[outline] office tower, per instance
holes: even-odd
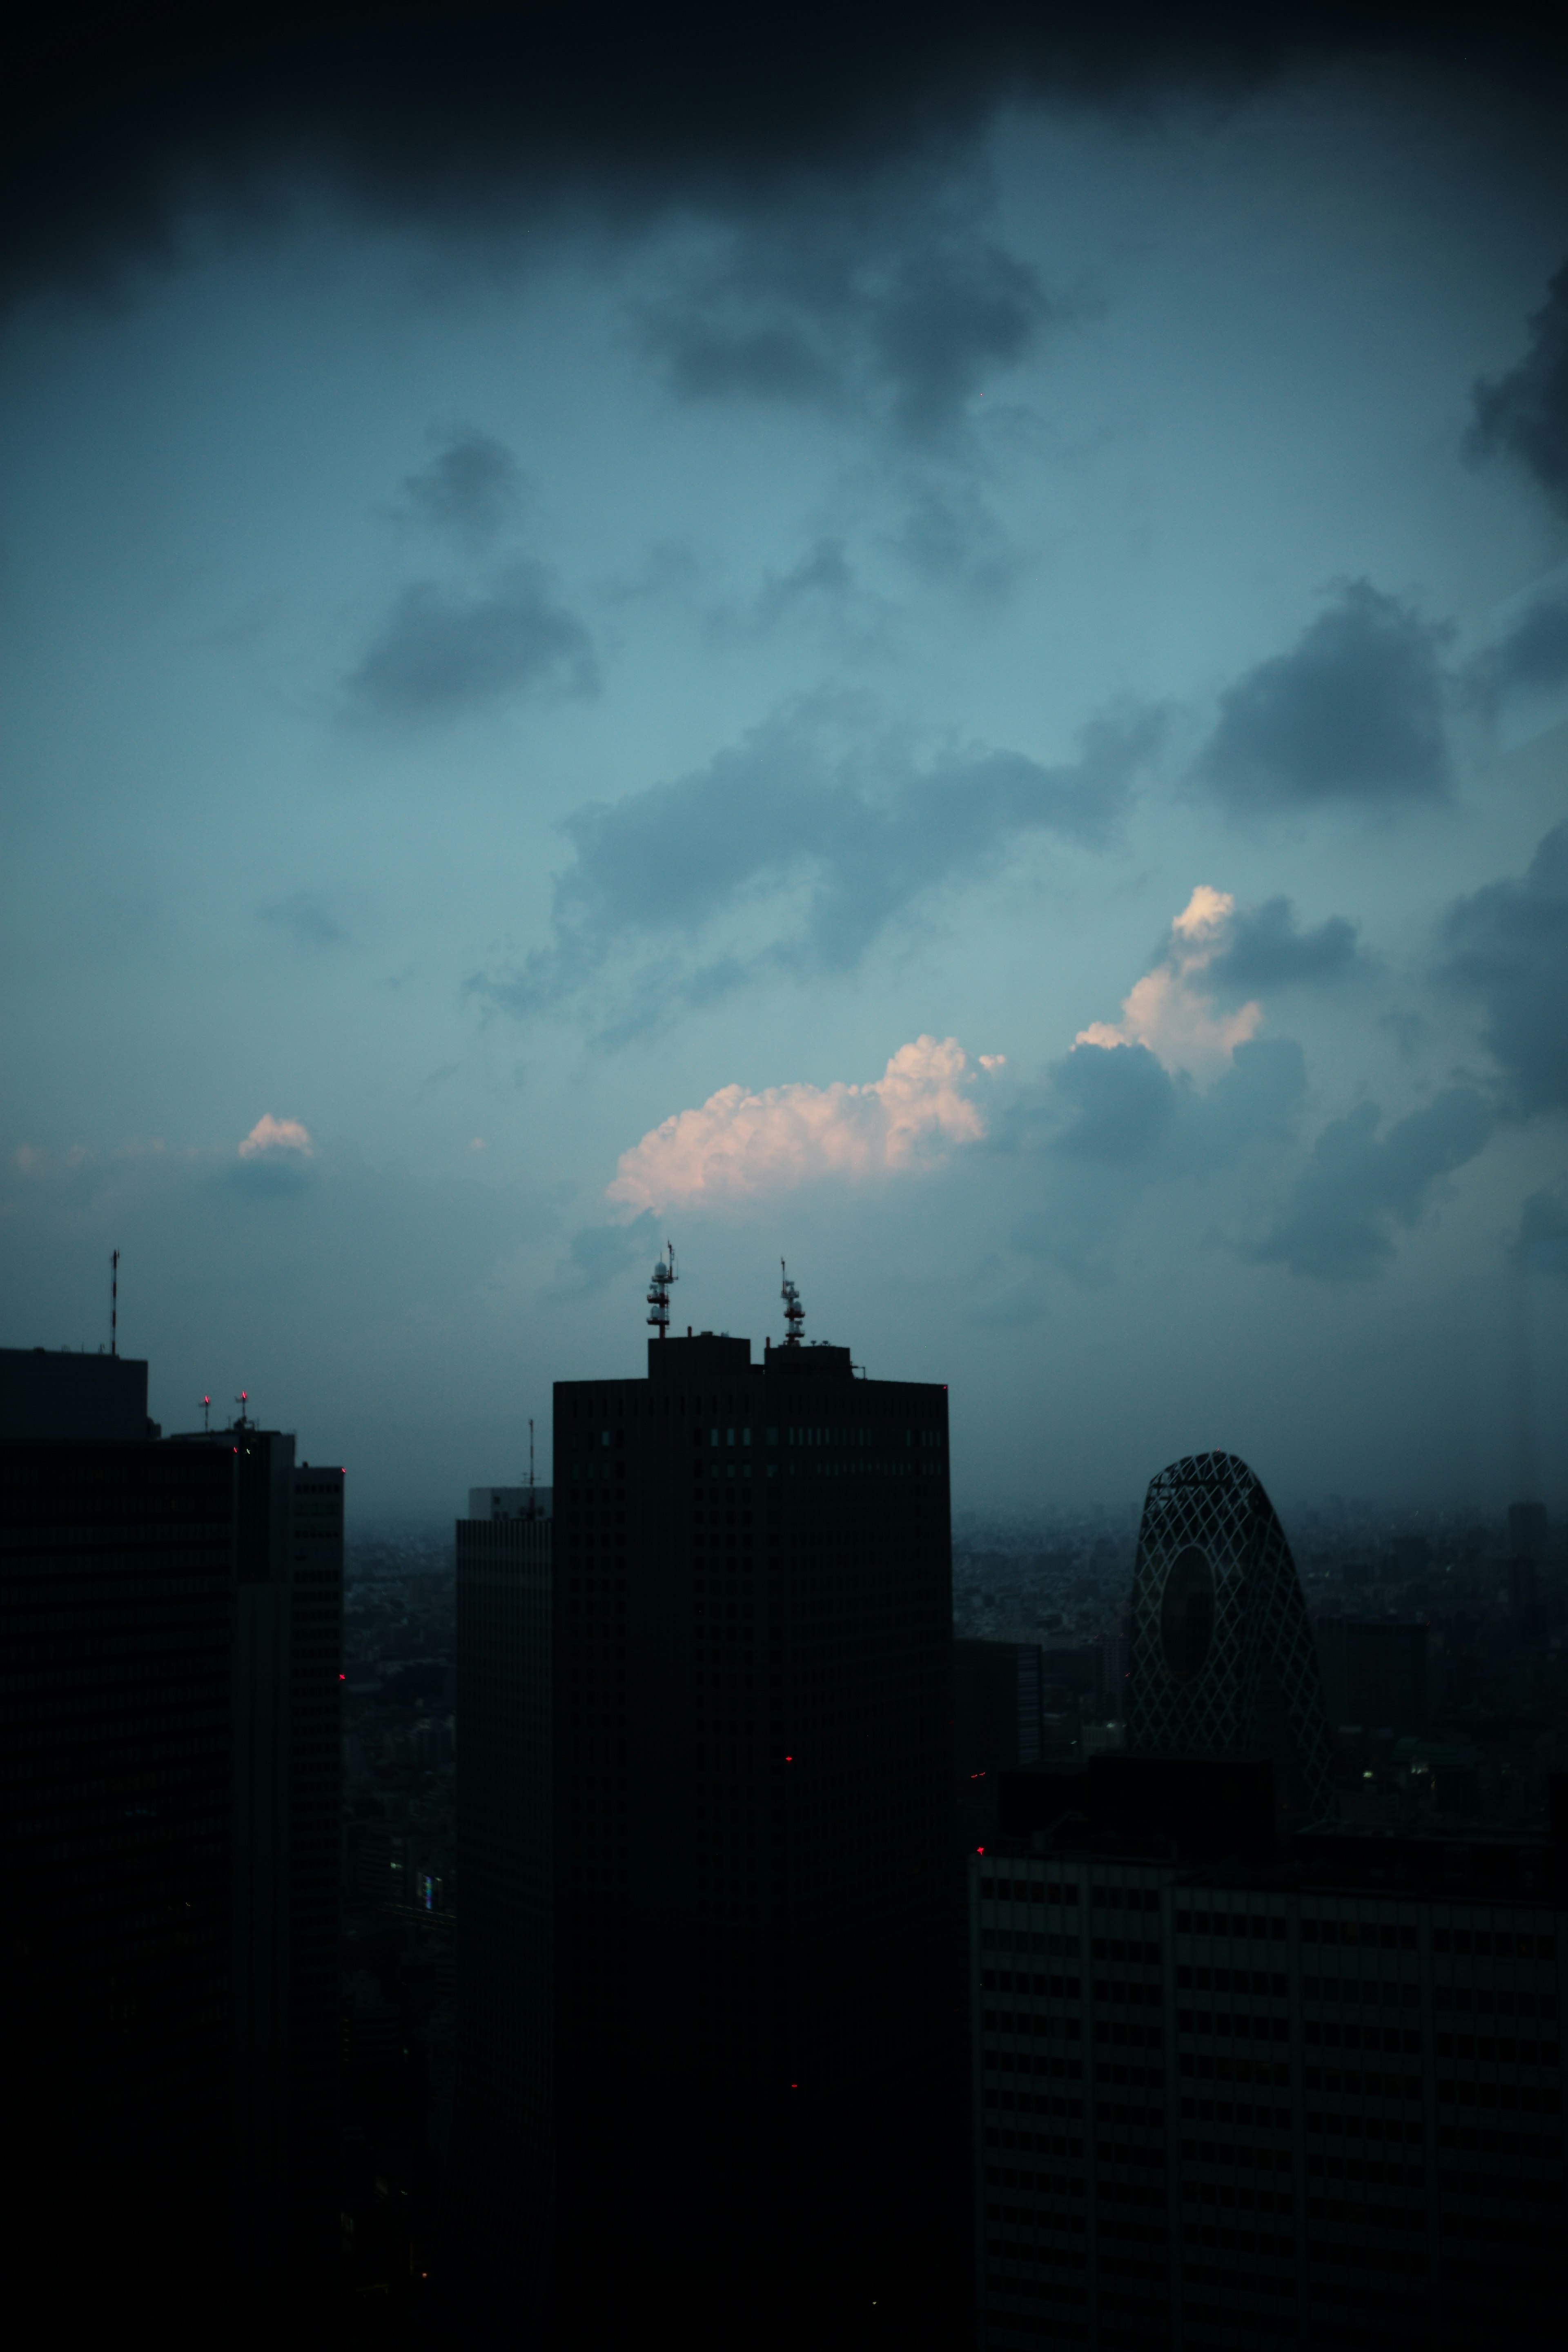
[[[231,2325],[266,2330],[331,2254],[336,2158],[338,1682],[341,1615],[342,1473],[295,1470],[292,1439],[250,1425],[160,1443],[145,1414],[146,1364],[0,1350],[0,1473],[4,1544],[5,1800],[8,1862],[31,1895],[12,1940],[29,2069],[19,2107],[28,2245],[63,2313],[112,2314],[122,2329],[156,2321],[171,2341],[211,2342]]]
[[[939,2267],[932,2215],[947,2190],[955,2133],[947,2098],[951,1991],[951,1559],[944,1390],[858,1377],[847,1349],[787,1340],[755,1365],[742,1338],[652,1339],[647,1379],[557,1383],[550,1621],[469,1684],[478,1642],[459,1624],[462,1809],[479,1743],[503,1736],[474,1722],[479,1706],[548,1731],[552,1763],[548,1848],[518,1894],[481,1898],[517,1921],[520,1978],[548,1990],[547,2039],[527,2061],[539,2101],[520,2121],[519,2179],[552,2181],[554,2321],[562,2344],[624,2345],[630,2330],[728,2347],[863,2340],[872,2309],[930,2317]],[[464,2015],[459,2105],[493,2063]],[[465,1949],[479,1895],[465,1864],[461,1895]],[[519,1794],[531,1826],[539,1820],[537,1780]]]
[[[1042,1697],[1041,1649],[1038,1643],[966,1638],[953,1642],[953,1711],[958,1832],[961,1849],[965,1854],[992,1843],[996,1832],[1000,1773],[1005,1768],[1039,1761]]]
[[[548,1517],[552,1510],[552,1490],[548,1486],[525,1486],[473,1487],[468,1490],[468,1521]]]
[[[1519,1559],[1540,1560],[1546,1559],[1549,1545],[1549,1518],[1544,1504],[1526,1501],[1510,1504],[1507,1514],[1509,1551],[1511,1557]]]
[[[487,2304],[510,2294],[529,2306],[530,2284],[548,2265],[552,2242],[554,2179],[549,2145],[553,2057],[552,1646],[552,1522],[548,1489],[539,1491],[531,1515],[493,1510],[492,1497],[508,1489],[470,1489],[468,1517],[456,1523],[457,1704],[460,1729],[458,1823],[459,2074],[454,2138],[463,2263],[479,2325]]]
[[[1217,1452],[1181,1460],[1152,1478],[1146,1495],[1134,1571],[1126,1712],[1128,1750],[1147,1755],[1215,1759],[1268,1754],[1275,1763],[1277,1794],[1284,1817],[1298,1823],[1326,1819],[1332,1810],[1331,1760],[1317,1654],[1288,1541],[1261,1484],[1237,1457]]]
[[[1106,1757],[1079,1773],[1038,1769],[1007,1776],[998,1850],[972,1863],[976,2179],[984,2352],[1067,2343],[1091,2352],[1274,2352],[1280,2345],[1415,2347],[1415,2352],[1467,2352],[1492,2339],[1532,2352],[1558,2344],[1567,2277],[1560,2032],[1568,1923],[1561,1842],[1406,1839],[1331,1831],[1275,1837],[1271,1766]]]
[[[1318,1620],[1314,1628],[1330,1722],[1416,1735],[1426,1730],[1428,1711],[1428,1629],[1425,1623],[1324,1617]]]

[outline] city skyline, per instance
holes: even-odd
[[[1568,471],[1561,59],[1502,26],[1461,53],[1442,29],[1156,31],[1129,13],[1113,58],[986,8],[960,30],[921,15],[893,57],[858,27],[814,75],[671,30],[679,70],[646,97],[637,36],[590,58],[562,35],[546,129],[510,50],[486,68],[445,30],[431,65],[472,181],[441,151],[418,69],[387,34],[351,110],[324,42],[286,100],[256,52],[198,58],[174,98],[106,100],[118,131],[89,158],[57,106],[13,150],[0,279],[8,1102],[0,1135],[0,1244],[12,1346],[106,1343],[109,1253],[121,1249],[121,1348],[153,1363],[152,1412],[170,1428],[242,1389],[353,1466],[356,1514],[445,1517],[476,1480],[518,1481],[553,1381],[639,1362],[647,1275],[668,1237],[680,1252],[678,1325],[779,1338],[778,1257],[801,1283],[808,1327],[879,1374],[950,1383],[955,1508],[1133,1510],[1157,1465],[1223,1447],[1277,1495],[1564,1507],[1568,1259]]]

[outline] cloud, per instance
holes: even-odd
[[[631,1222],[602,1224],[583,1229],[573,1237],[552,1283],[542,1293],[551,1301],[577,1299],[595,1294],[629,1273],[635,1265],[647,1265],[661,1246],[658,1223],[650,1211],[645,1211]]]
[[[31,12],[13,45],[0,108],[0,298],[45,285],[114,283],[133,262],[176,256],[180,216],[196,202],[220,227],[254,225],[283,176],[344,193],[358,208],[441,235],[491,237],[520,223],[559,216],[563,198],[595,201],[606,219],[640,227],[652,211],[704,203],[742,209],[810,172],[848,189],[894,158],[961,150],[1001,107],[1041,98],[1110,105],[1164,88],[1250,89],[1310,58],[1457,65],[1468,79],[1539,87],[1561,75],[1562,38],[1551,12],[1495,11],[1485,19],[1451,11],[1181,10],[1133,4],[1078,13],[984,0],[960,14],[944,5],[798,7],[783,39],[772,16],[718,21],[710,8],[457,9],[420,0],[397,11],[355,0],[329,13],[285,0],[268,11],[138,11],[91,0],[84,8]]]
[[[1105,1050],[1095,1052],[1075,1048],[1055,1072],[1054,1091],[1058,1103],[1068,1112],[1068,1121],[1054,1143],[1058,1153],[1071,1159],[1124,1163],[1151,1157],[1176,1116],[1176,1090],[1169,1075],[1154,1054],[1141,1043],[1105,1040]]]
[[[826,408],[867,407],[911,441],[948,437],[987,378],[1026,359],[1056,311],[1032,268],[1001,247],[988,229],[990,197],[984,175],[949,155],[940,168],[905,169],[871,181],[852,198],[841,185],[799,182],[768,208],[706,227],[697,249],[673,264],[666,289],[644,302],[637,325],[642,345],[678,396],[689,401],[747,399]]]
[[[293,1119],[278,1119],[268,1112],[260,1118],[237,1148],[241,1160],[277,1154],[313,1157],[317,1148],[302,1123]]]
[[[1546,302],[1530,320],[1531,339],[1525,354],[1514,368],[1497,380],[1478,382],[1473,394],[1474,415],[1466,440],[1467,453],[1478,459],[1501,453],[1524,467],[1556,507],[1568,513],[1568,262],[1549,281]]]
[[[1470,667],[1468,681],[1471,694],[1491,716],[1503,749],[1510,751],[1568,720],[1568,564],[1561,565],[1500,606],[1494,617],[1493,643]]]
[[[1220,995],[1336,982],[1352,974],[1365,962],[1358,948],[1357,927],[1343,917],[1331,917],[1314,929],[1300,929],[1291,901],[1281,895],[1235,916],[1225,945],[1207,966],[1207,980]]]
[[[1483,1009],[1485,1039],[1510,1082],[1513,1106],[1523,1113],[1568,1108],[1568,821],[1543,836],[1522,879],[1498,881],[1455,903],[1443,925],[1448,979],[1475,995]]]
[[[635,992],[644,1020],[721,996],[763,971],[847,971],[915,900],[990,873],[1013,842],[1033,834],[1098,846],[1112,837],[1139,772],[1159,740],[1161,719],[1149,711],[1113,715],[1085,730],[1078,760],[1047,767],[1020,753],[950,743],[921,761],[904,734],[859,727],[861,709],[825,701],[786,709],[691,773],[614,802],[582,808],[565,822],[574,856],[553,888],[553,941],[514,971],[479,976],[469,986],[492,1003],[523,1014],[578,994],[618,950],[652,947],[661,960],[637,977]],[[722,918],[744,916],[746,948],[720,943],[706,957],[697,943]],[[771,899],[778,935],[763,947],[753,946]]]
[[[1445,681],[1438,653],[1447,633],[1362,580],[1342,585],[1331,605],[1308,626],[1291,652],[1261,662],[1221,696],[1219,722],[1194,766],[1194,776],[1238,813],[1350,803],[1371,806],[1444,799],[1448,789],[1449,765],[1443,714]]]
[[[489,699],[526,689],[584,696],[595,692],[599,677],[593,642],[583,622],[557,601],[548,573],[537,564],[518,564],[478,597],[466,598],[425,581],[404,588],[376,637],[348,680],[350,695],[369,709],[388,717],[444,717]]]
[[[949,482],[928,481],[915,489],[900,527],[891,539],[892,549],[914,573],[930,583],[983,598],[999,596],[1015,583],[1024,560],[974,483],[962,479]]]
[[[300,889],[262,905],[258,910],[260,919],[286,934],[301,950],[315,950],[345,944],[350,936],[317,892]]]
[[[523,478],[513,456],[499,440],[469,426],[451,433],[430,463],[406,478],[403,486],[407,509],[415,518],[430,526],[469,539],[489,538],[518,510]]]
[[[829,1177],[857,1184],[939,1166],[952,1148],[980,1141],[986,1121],[973,1097],[973,1074],[958,1041],[923,1035],[895,1052],[881,1079],[862,1085],[836,1082],[824,1088],[798,1082],[752,1094],[733,1084],[712,1096],[702,1107],[673,1115],[622,1155],[607,1197],[631,1205],[660,1209],[740,1202]]]
[[[1568,1176],[1528,1196],[1521,1204],[1519,1228],[1510,1253],[1526,1266],[1545,1271],[1568,1281]]]
[[[1230,937],[1235,901],[1231,896],[1200,884],[1173,924],[1165,954],[1154,968],[1138,981],[1124,1001],[1120,1024],[1095,1023],[1078,1034],[1074,1049],[1142,1046],[1168,1069],[1184,1070],[1199,1076],[1215,1076],[1226,1066],[1236,1047],[1252,1036],[1263,1019],[1261,1004],[1251,1001],[1229,1014],[1216,1013],[1214,997],[1202,983],[1212,963]]]
[[[1285,1263],[1295,1274],[1326,1281],[1362,1279],[1376,1272],[1394,1255],[1394,1226],[1415,1227],[1438,1181],[1465,1164],[1483,1149],[1496,1124],[1496,1110],[1475,1087],[1453,1087],[1380,1135],[1381,1110],[1369,1101],[1328,1125],[1318,1137],[1283,1215],[1255,1252],[1261,1260]]]

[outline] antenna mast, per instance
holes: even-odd
[[[795,1347],[801,1343],[805,1314],[797,1285],[787,1276],[786,1262],[781,1257],[781,1296],[784,1301],[786,1328],[785,1346]]]
[[[205,1394],[201,1402],[204,1413],[204,1433],[210,1433],[210,1394]]]
[[[648,1313],[647,1319],[649,1326],[655,1328],[660,1341],[667,1337],[669,1317],[669,1287],[679,1278],[674,1246],[667,1241],[666,1255],[656,1265],[647,1297]]]
[[[117,1356],[117,1297],[119,1250],[115,1249],[111,1254],[111,1357]]]

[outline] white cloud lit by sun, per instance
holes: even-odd
[[[1234,896],[1200,884],[1173,922],[1167,953],[1153,969],[1141,977],[1124,1000],[1120,1023],[1095,1022],[1076,1034],[1074,1046],[1143,1045],[1170,1071],[1184,1071],[1201,1080],[1219,1076],[1229,1064],[1236,1046],[1254,1037],[1264,1017],[1261,1003],[1252,1000],[1228,1014],[1216,1010],[1214,997],[1202,987],[1202,975],[1229,941],[1235,908]]]

